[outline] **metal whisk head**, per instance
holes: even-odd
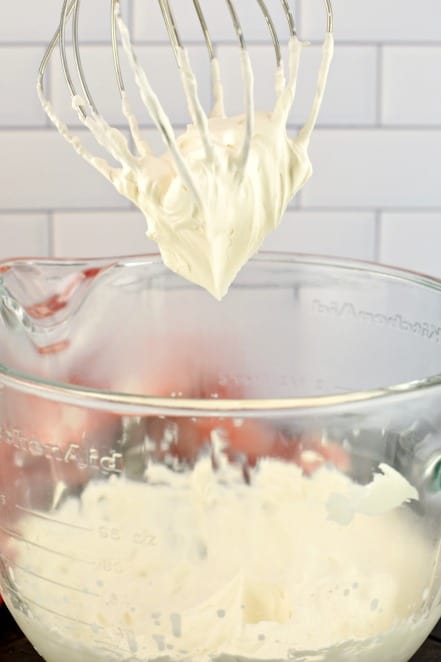
[[[269,0],[245,0],[247,9],[258,13],[270,36],[275,56],[275,101],[273,109],[255,109],[254,72],[246,41],[246,31],[236,7],[240,0],[219,0],[216,6],[225,10],[239,47],[244,94],[243,113],[226,115],[221,72],[208,19],[211,0],[186,0],[205,42],[210,63],[214,104],[209,112],[204,108],[198,90],[198,82],[181,35],[176,15],[169,0],[151,0],[151,11],[158,10],[158,17],[165,27],[175,60],[190,119],[185,131],[178,136],[164,107],[139,59],[121,12],[122,0],[110,0],[110,49],[116,84],[115,90],[130,137],[116,123],[109,125],[95,100],[101,80],[92,96],[83,64],[79,35],[80,14],[86,0],[63,0],[60,23],[41,64],[38,91],[44,109],[61,134],[82,157],[112,183],[115,189],[138,207],[147,220],[147,236],[158,244],[164,263],[177,273],[204,287],[220,300],[243,265],[260,247],[266,231],[276,228],[289,201],[302,187],[312,173],[308,152],[308,144],[319,113],[333,51],[331,0],[325,0],[327,34],[324,39],[314,101],[305,123],[294,139],[289,137],[285,126],[295,98],[297,77],[303,44],[297,37],[294,16],[288,0],[273,0],[271,13],[268,8]],[[62,68],[70,98],[70,104],[81,122],[118,165],[114,166],[93,154],[59,117],[44,93],[43,80],[46,69],[58,45]],[[143,102],[142,114],[146,112],[168,150],[159,156],[152,149],[133,109],[130,85],[133,77],[135,93]],[[274,18],[277,11],[283,29],[288,35],[286,76],[282,45]],[[227,209],[226,198],[230,196],[234,203]],[[126,64],[131,77],[124,73]]]
[[[84,5],[80,0],[63,0],[60,21],[55,34],[47,49],[39,70],[38,87],[40,98],[45,99],[44,86],[45,73],[55,50],[59,48],[63,73],[74,107],[83,123],[86,123],[88,117],[98,117],[100,112],[89,86],[82,60],[79,33],[79,23],[81,10]],[[137,63],[137,58],[132,48],[128,32],[121,18],[120,0],[109,0],[111,41],[115,78],[121,99],[125,99],[126,87],[121,64],[121,41],[126,42],[126,50],[133,54],[133,63]],[[218,113],[224,113],[219,70],[216,58],[216,50],[207,22],[203,4],[200,0],[192,0],[189,4],[194,8],[195,19],[199,23],[211,63],[213,89]],[[157,0],[178,65],[182,69],[184,46],[170,0]],[[174,157],[181,175],[186,179],[175,142],[172,127],[163,123],[160,102],[146,104],[151,118]],[[241,158],[242,165],[246,162],[250,146],[253,123],[254,104],[252,78],[245,79],[245,136]],[[272,14],[264,0],[254,0],[264,18],[273,47],[277,68],[283,68],[283,58],[281,44]],[[232,27],[241,51],[247,57],[246,28],[242,24],[233,0],[223,0],[230,14]],[[199,127],[208,153],[209,149],[206,125],[206,115],[200,104],[196,102],[189,108],[193,123]],[[289,37],[296,37],[296,26],[293,12],[289,0],[280,0],[279,4],[285,16]],[[326,15],[326,32],[333,33],[333,14],[330,0],[324,0]],[[133,125],[130,130],[137,132],[137,127]],[[71,48],[72,58],[68,58],[68,53]],[[46,107],[48,114],[50,109]]]

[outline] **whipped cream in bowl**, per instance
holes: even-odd
[[[10,550],[16,559],[11,580],[15,587],[6,597],[19,624],[47,662],[86,660],[158,660],[170,662],[188,660],[308,660],[385,659],[403,662],[431,630],[441,613],[440,605],[432,611],[420,610],[430,586],[435,549],[427,540],[416,515],[402,506],[416,494],[391,467],[383,467],[381,491],[395,497],[395,506],[378,509],[378,513],[358,514],[345,526],[329,515],[331,498],[353,490],[351,481],[332,469],[321,468],[312,478],[304,476],[297,465],[269,459],[261,461],[251,473],[251,483],[245,483],[241,471],[225,461],[216,471],[211,458],[200,459],[191,472],[177,473],[154,463],[147,471],[145,485],[114,477],[106,483],[90,484],[80,498],[68,498],[53,519],[42,514],[23,517]],[[366,493],[378,488],[375,480],[364,488]]]
[[[9,349],[0,362],[0,591],[18,623],[46,662],[107,661],[207,662],[258,661],[344,662],[349,660],[405,662],[412,656],[441,616],[439,387],[435,378],[420,378],[439,363],[437,335],[422,331],[437,328],[439,285],[412,275],[365,264],[273,254],[249,262],[221,303],[164,267],[159,257],[105,263],[9,262],[1,272],[2,306],[0,352]],[[428,326],[411,333],[411,322],[424,314]],[[84,275],[79,285],[75,284],[73,269]]]

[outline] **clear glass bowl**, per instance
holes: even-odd
[[[0,264],[0,591],[23,632],[47,662],[106,661],[332,661],[409,660],[441,616],[441,283],[427,277],[368,264],[301,256],[268,254],[254,259],[245,267],[222,303],[166,270],[157,256],[114,260],[62,261],[17,260]]]

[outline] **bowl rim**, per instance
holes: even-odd
[[[312,413],[316,415],[321,411],[329,413],[342,409],[346,410],[383,399],[391,400],[406,399],[420,393],[433,390],[441,387],[441,372],[408,382],[392,384],[384,387],[334,394],[298,397],[213,399],[162,397],[91,388],[44,379],[8,367],[0,362],[0,386],[8,386],[25,393],[75,406],[110,410],[114,413],[133,415],[178,415],[205,417],[210,416],[235,416],[286,415],[292,413]],[[262,251],[248,261],[254,263],[269,261],[278,265],[285,263],[312,266],[322,266],[385,276],[441,292],[441,279],[408,269],[400,268],[372,261],[293,252]],[[17,258],[0,261],[0,275],[14,265],[21,263],[56,266],[102,265],[108,267],[129,264],[163,264],[159,252],[150,254],[92,258]]]

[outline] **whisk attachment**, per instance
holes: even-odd
[[[199,0],[193,0],[193,4],[201,27],[210,58],[210,60],[214,60],[216,56],[213,42],[211,38],[207,23],[205,19],[205,16],[202,10]]]
[[[331,2],[330,0],[325,0],[326,9],[327,17],[327,32],[328,34],[332,34],[334,29],[334,23],[333,12]]]
[[[63,72],[71,97],[85,103],[77,103],[76,109],[84,122],[89,113],[96,116],[100,114],[90,90],[82,62],[79,32],[79,17],[82,4],[80,0],[63,0],[61,15],[58,28],[46,51],[39,70],[38,89],[44,99],[44,77],[49,62],[57,46],[59,47]],[[109,0],[111,8],[111,38],[116,82],[121,98],[126,93],[120,59],[118,39],[121,23],[120,0]],[[169,0],[158,0],[173,50],[179,66],[181,66],[182,53],[185,49],[180,36],[178,26]],[[277,67],[282,67],[283,61],[281,46],[273,18],[264,0],[255,0],[259,7],[267,24],[274,49]],[[205,15],[199,0],[191,0],[202,32],[211,62],[216,62],[216,52]],[[244,32],[239,17],[232,0],[225,0],[232,20],[232,26],[236,34],[242,52],[248,55]],[[288,0],[280,0],[291,38],[296,37],[297,33],[294,15]],[[75,75],[80,85],[80,91],[75,85],[67,55],[67,25],[72,17],[72,46]],[[333,31],[333,14],[330,0],[324,0],[327,20],[326,30],[330,35]],[[248,84],[246,91],[245,111],[247,115],[253,111],[252,93],[252,85]],[[212,72],[215,102],[219,102],[219,81],[216,72],[219,67],[213,67],[216,71]],[[169,137],[161,126],[161,133],[167,145],[171,144]]]
[[[83,158],[105,176],[121,194],[130,199],[146,215],[149,238],[157,241],[165,263],[183,276],[201,284],[210,271],[210,285],[203,284],[220,299],[239,269],[260,246],[266,233],[277,226],[289,200],[303,185],[311,173],[307,147],[322,101],[333,50],[333,18],[330,0],[323,0],[326,12],[326,32],[316,94],[308,119],[296,139],[288,139],[285,126],[295,97],[297,77],[303,44],[298,38],[294,15],[289,0],[280,0],[281,12],[285,19],[289,38],[288,76],[285,76],[282,42],[266,0],[254,0],[266,24],[276,60],[276,102],[272,112],[256,111],[254,95],[254,74],[247,46],[246,31],[233,0],[224,0],[240,52],[245,110],[240,118],[228,116],[225,110],[221,72],[207,18],[207,6],[200,0],[188,0],[203,36],[211,66],[213,105],[211,109],[204,109],[199,95],[197,81],[170,0],[157,0],[178,68],[191,122],[185,134],[178,136],[137,55],[127,26],[121,14],[120,0],[110,0],[110,41],[117,92],[130,132],[131,144],[121,130],[108,124],[100,112],[88,83],[81,53],[79,24],[82,0],[63,0],[59,25],[40,65],[37,90],[44,109],[61,134]],[[58,116],[44,92],[45,72],[57,46],[60,52],[62,69],[73,107],[81,123],[90,130],[98,144],[107,150],[120,167],[111,166],[105,159],[95,156]],[[161,157],[156,155],[146,140],[129,100],[123,73],[122,56],[130,66],[141,101],[167,148],[167,154]],[[235,202],[236,221],[233,212],[225,214],[225,200],[231,195]],[[236,241],[241,254],[229,259]],[[278,183],[273,182],[276,171],[282,173]],[[179,229],[179,246],[173,241]],[[194,250],[201,264],[195,266]],[[272,199],[263,200],[264,193]]]

